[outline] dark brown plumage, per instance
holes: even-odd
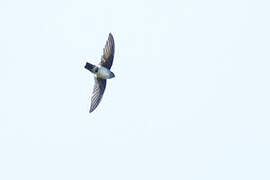
[[[106,80],[99,78],[95,77],[95,83],[92,95],[91,102],[90,113],[94,111],[99,104],[103,96],[106,86]]]
[[[112,65],[114,56],[115,47],[114,43],[114,39],[111,33],[110,33],[107,41],[105,46],[103,50],[103,54],[101,58],[101,62],[99,64],[104,67],[108,69],[110,69]]]
[[[106,87],[106,78],[102,78],[101,74],[99,77],[99,72],[95,72],[94,69],[96,66],[90,64],[91,65],[87,65],[88,63],[86,65],[86,69],[87,69],[96,74],[95,81],[94,89],[93,90],[91,100],[90,113],[94,111],[97,107],[101,101],[102,98]],[[111,67],[113,63],[115,47],[114,43],[114,39],[111,33],[110,33],[107,41],[103,50],[103,54],[101,58],[101,62],[98,64],[102,67],[108,69],[108,72],[110,72],[110,78],[114,77],[114,75],[110,70]]]

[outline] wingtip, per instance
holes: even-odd
[[[97,108],[92,108],[92,106],[89,111],[89,113],[91,113]]]
[[[113,39],[113,36],[111,32],[109,33],[109,37]]]
[[[90,113],[91,113],[96,109],[91,106],[89,112]]]

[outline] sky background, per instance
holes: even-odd
[[[0,0],[0,80],[1,84],[0,143],[0,180],[7,180],[140,180],[180,180],[228,180],[251,179],[270,180],[270,112],[270,86],[269,82],[270,72],[270,19],[269,1],[257,0],[236,0],[216,1],[212,0],[160,1],[149,1],[141,0],[131,1],[117,0],[113,1],[69,0],[49,0],[45,1],[23,0]],[[89,115],[90,99],[94,84],[93,76],[84,67],[86,61],[98,64],[109,32],[114,35],[116,50],[112,70],[117,77],[109,81],[102,102],[93,113]]]

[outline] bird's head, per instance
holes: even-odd
[[[110,72],[109,80],[110,79],[115,77],[115,76],[113,72]]]

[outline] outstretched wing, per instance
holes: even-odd
[[[106,86],[106,80],[98,78],[95,77],[95,82],[94,89],[92,95],[91,102],[90,113],[94,111],[99,104],[103,96]]]
[[[103,56],[102,54],[100,65],[107,68],[108,69],[110,69],[112,65],[114,56],[115,47],[114,43],[114,39],[111,33],[110,33],[107,41],[106,42],[105,46],[103,50]]]

